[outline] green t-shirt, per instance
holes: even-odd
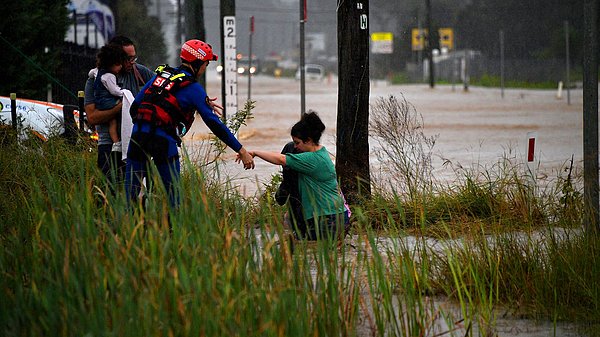
[[[307,152],[296,154],[286,154],[286,166],[298,172],[298,182],[304,216],[306,220],[318,216],[343,213],[345,211],[343,199],[341,197],[338,188],[337,178],[334,166],[324,145],[321,149],[314,152]]]

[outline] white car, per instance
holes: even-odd
[[[305,67],[305,78],[306,80],[315,81],[322,81],[324,77],[324,69],[321,65],[313,64],[306,64]],[[295,76],[296,80],[300,80],[300,68],[298,68],[298,69]]]

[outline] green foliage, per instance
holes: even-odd
[[[513,224],[506,222],[503,232],[492,232],[494,240],[483,234],[489,230],[474,225],[461,242],[419,238],[413,247],[401,233],[411,227],[425,228],[425,221],[414,223],[407,214],[410,207],[426,219],[430,200],[416,199],[407,204],[401,195],[393,194],[391,199],[376,195],[380,213],[372,215],[365,211],[370,205],[355,205],[356,249],[348,245],[332,246],[327,241],[314,244],[297,241],[292,255],[282,223],[282,208],[265,199],[256,202],[243,197],[227,182],[211,179],[211,173],[185,162],[179,189],[183,197],[180,209],[169,212],[165,190],[157,188],[151,192],[146,209],[130,212],[121,193],[109,195],[95,164],[95,155],[82,146],[69,146],[57,138],[42,144],[19,145],[6,138],[0,152],[0,192],[11,197],[0,199],[4,220],[0,226],[0,263],[3,272],[0,281],[0,328],[3,335],[34,336],[53,334],[145,336],[149,335],[344,336],[368,334],[396,336],[425,336],[440,319],[447,322],[449,331],[473,324],[485,335],[494,335],[495,309],[502,305],[522,315],[587,323],[599,315],[599,292],[594,282],[600,275],[598,237],[576,230],[547,229],[529,234],[511,231]],[[445,197],[465,206],[473,216],[487,217],[507,211],[497,207],[509,191],[497,178],[479,183],[480,177],[469,175],[464,184]],[[434,302],[432,295],[442,295],[457,300],[463,311],[457,316]],[[576,175],[567,172],[560,189],[571,201],[577,188]],[[369,229],[370,218],[381,217],[385,222],[382,238]],[[461,217],[458,209],[446,213],[453,217]],[[459,335],[476,336],[468,329]],[[504,179],[506,187],[514,182]]]
[[[447,248],[448,259],[441,258],[440,278],[435,283],[447,287],[447,292],[459,298],[466,308],[477,306],[484,302],[490,314],[494,315],[491,309],[514,304],[507,310],[522,316],[547,319],[555,321],[584,321],[593,322],[599,311],[600,293],[597,288],[591,285],[590,281],[597,277],[600,269],[597,257],[600,242],[598,236],[576,230],[565,230],[558,228],[549,228],[530,234],[520,232],[497,233],[492,237],[475,236],[464,241],[462,248]]]
[[[412,82],[405,72],[400,72],[398,73],[393,73],[391,79],[391,83],[395,85],[402,84],[407,84]]]
[[[253,118],[252,111],[255,106],[255,101],[249,100],[244,104],[244,108],[240,109],[232,116],[228,116],[227,121],[227,125],[231,132],[235,134],[239,131],[240,127],[246,125],[247,121]],[[221,141],[217,138],[213,138],[211,143],[214,147],[217,157],[224,153],[227,145]]]
[[[94,166],[93,154],[86,151],[84,145],[73,146],[68,144],[61,138],[52,138],[47,142],[28,141],[22,142],[17,142],[13,132],[1,132],[0,137],[0,195],[9,195],[13,198],[0,198],[0,213],[5,215],[1,226],[3,231],[18,225],[30,216],[26,210],[34,185],[39,183],[39,179],[44,179],[44,174],[48,171],[56,172],[56,178],[66,184],[70,184],[80,172],[73,171],[72,166],[86,165],[88,171]]]
[[[441,320],[449,327],[437,335],[495,336],[499,308],[506,314],[547,320],[576,322],[594,329],[600,314],[600,291],[595,282],[600,278],[600,236],[581,231],[581,181],[572,163],[559,172],[556,181],[544,190],[539,179],[532,181],[523,168],[504,158],[490,170],[455,169],[460,179],[450,186],[430,184],[415,197],[408,197],[404,190],[388,191],[378,188],[372,203],[354,205],[355,236],[338,246],[326,241],[314,243],[287,241],[288,231],[282,225],[283,210],[268,197],[281,178],[275,176],[265,188],[267,197],[255,200],[242,197],[229,181],[217,180],[206,167],[199,168],[185,160],[182,179],[176,187],[183,197],[180,209],[169,211],[167,197],[155,173],[146,208],[130,211],[122,192],[110,195],[95,164],[95,156],[82,140],[75,147],[55,138],[46,143],[17,143],[9,130],[0,137],[0,192],[11,197],[1,199],[0,249],[0,334],[10,336],[70,335],[277,336],[353,336],[357,335],[410,336],[430,335]],[[415,239],[405,236],[405,231],[436,234],[431,229],[435,223],[445,234],[432,240],[423,234]],[[459,312],[439,303],[441,296],[457,301]],[[233,123],[239,127],[246,118]],[[246,115],[252,110],[248,101]]]
[[[69,2],[65,0],[55,1],[46,0],[42,1],[25,0],[21,1],[9,1],[2,4],[3,18],[0,22],[0,62],[3,66],[3,76],[6,80],[0,81],[0,95],[6,96],[12,92],[16,92],[18,97],[25,97],[35,99],[45,99],[47,83],[51,81],[53,75],[61,65],[60,52],[69,21],[66,5]]]
[[[376,134],[380,139],[382,147],[403,149],[402,156],[388,156],[386,178],[376,189],[373,199],[355,207],[355,220],[360,228],[374,228],[392,237],[405,231],[438,238],[442,246],[425,244],[414,250],[402,248],[402,244],[391,251],[410,252],[394,261],[403,267],[417,259],[412,276],[397,268],[385,278],[399,277],[397,289],[405,298],[405,305],[421,306],[425,304],[411,289],[399,285],[412,279],[421,280],[416,287],[432,293],[442,293],[458,301],[462,316],[469,325],[476,325],[480,336],[496,336],[497,308],[505,307],[508,312],[547,320],[593,322],[600,312],[600,294],[593,285],[600,271],[600,266],[596,258],[599,241],[597,234],[581,232],[583,208],[581,176],[573,166],[573,161],[558,171],[555,179],[544,177],[532,177],[529,169],[505,156],[490,168],[464,168],[460,165],[454,168],[456,178],[449,184],[436,182],[428,169],[418,170],[419,161],[409,158],[426,158],[431,149],[417,123],[392,123],[385,116],[397,116],[398,106],[389,104],[378,107],[379,119],[384,121]],[[383,306],[377,316],[390,317],[386,304],[391,293],[388,284],[379,284]],[[419,185],[411,182],[428,181],[424,188],[412,188]],[[388,189],[390,180],[400,182]],[[445,166],[452,168],[452,162],[446,161]],[[378,272],[375,264],[369,272]],[[572,278],[575,286],[566,285]],[[384,277],[371,279],[375,283]],[[412,324],[404,322],[409,330]]]
[[[472,168],[454,167],[450,160],[444,163],[447,169],[453,169],[455,177],[450,185],[436,180],[433,174],[432,158],[436,137],[425,134],[422,118],[410,103],[403,99],[399,100],[394,97],[378,100],[372,106],[371,132],[380,146],[376,153],[382,168],[380,186],[373,187],[377,192],[373,200],[363,200],[370,225],[375,228],[388,228],[391,223],[400,224],[403,229],[424,226],[433,232],[440,234],[439,225],[452,227],[453,231],[459,233],[472,224],[490,229],[500,225],[511,229],[544,226],[552,223],[570,227],[580,223],[583,203],[581,196],[582,177],[573,172],[573,162],[568,168],[558,172],[556,179],[534,180],[526,167],[506,156],[490,168]]]
[[[521,81],[511,80],[509,81],[505,81],[504,86],[507,88],[514,88],[537,89],[555,89],[558,84],[552,81],[540,82],[535,82]],[[470,80],[472,85],[487,87],[501,87],[501,80],[499,76],[494,76],[485,74],[479,78],[474,78]]]
[[[356,315],[356,285],[340,268],[341,257],[331,258],[332,248],[325,245],[314,252],[291,259],[289,249],[278,243],[273,231],[282,233],[280,222],[271,222],[273,215],[261,214],[259,228],[248,227],[248,207],[239,195],[225,191],[222,186],[206,180],[202,172],[185,166],[181,189],[186,192],[179,212],[167,212],[164,192],[157,188],[150,197],[145,211],[130,213],[121,195],[107,196],[105,206],[99,206],[95,192],[101,189],[95,183],[98,173],[91,158],[79,157],[63,148],[56,148],[56,155],[29,153],[20,160],[29,163],[45,158],[30,180],[24,180],[22,198],[10,201],[26,216],[2,227],[0,259],[4,276],[0,279],[0,327],[3,335],[35,336],[59,333],[67,335],[119,335],[126,336],[171,335],[201,335],[218,336],[242,334],[248,336],[291,336],[352,334]],[[169,220],[174,228],[171,234],[168,229]],[[17,162],[4,162],[14,167]],[[314,269],[312,260],[320,266]]]
[[[577,227],[582,221],[583,208],[582,187],[582,176],[573,172],[571,167],[558,170],[556,178],[539,179],[533,182],[521,165],[517,165],[505,158],[491,168],[478,171],[469,171],[462,169],[455,169],[456,178],[449,184],[432,182],[431,190],[414,198],[404,189],[389,190],[383,187],[374,188],[377,192],[371,201],[365,201],[364,205],[370,226],[379,229],[401,228],[405,230],[414,229],[431,235],[444,237],[449,233],[441,228],[450,228],[454,235],[468,234],[472,227],[482,227],[489,233],[501,228],[511,230],[535,228],[556,225],[567,227]]]
[[[432,155],[437,136],[429,136],[424,133],[423,118],[409,102],[403,97],[399,99],[393,96],[386,98],[380,98],[371,106],[370,130],[381,147],[376,152],[379,161],[387,167],[385,175],[390,173],[396,178],[394,183],[391,187],[396,190],[401,190],[407,193],[410,200],[417,200],[431,189],[432,173]]]

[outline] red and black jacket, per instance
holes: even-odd
[[[177,69],[164,65],[160,65],[156,70],[157,76],[153,79],[153,83],[145,90],[143,98],[137,109],[131,109],[132,119],[135,121],[145,121],[150,123],[155,126],[163,128],[166,132],[172,135],[177,139],[179,138],[178,128],[182,123],[186,130],[189,130],[194,120],[195,110],[184,111],[180,106],[175,96],[175,94],[178,90],[195,82],[195,78]]]

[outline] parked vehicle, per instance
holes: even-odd
[[[241,75],[247,75],[249,71],[252,75],[254,75],[259,73],[261,69],[260,65],[260,61],[257,59],[253,59],[252,62],[250,69],[248,69],[250,65],[249,64],[249,59],[247,58],[241,58],[243,59],[239,59],[236,61],[237,67],[237,73]],[[224,65],[220,64],[216,67],[217,74],[221,74],[223,70],[223,66]]]
[[[245,75],[249,73],[253,75],[258,74],[260,70],[260,63],[258,59],[253,58],[251,66],[248,58],[242,58],[237,60],[237,70],[238,74]]]
[[[320,65],[314,64],[306,64],[305,67],[305,78],[306,80],[315,81],[322,81],[324,77],[324,69],[325,68]],[[296,80],[300,80],[301,75],[300,70],[300,68],[298,68],[295,76]]]
[[[67,109],[61,104],[52,103],[20,98],[16,98],[16,112],[18,122],[22,128],[21,138],[26,138],[31,135],[45,141],[50,137],[65,134],[65,116],[67,116],[73,124],[73,128],[78,128],[79,118],[79,111],[72,106]],[[10,97],[0,96],[0,125],[11,126],[12,124],[11,101]],[[87,132],[92,132],[88,128]]]

